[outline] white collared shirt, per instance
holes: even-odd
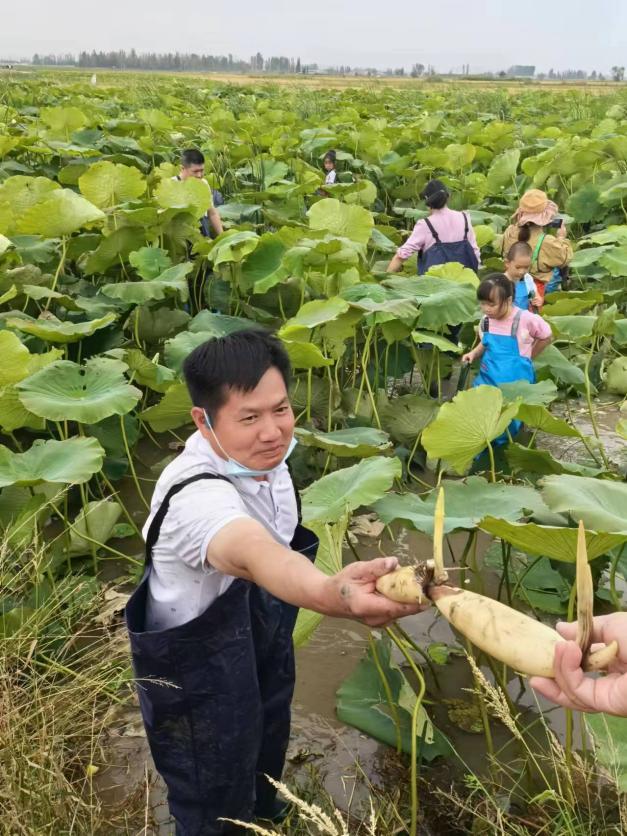
[[[173,497],[152,554],[152,570],[149,578],[146,617],[146,630],[157,631],[180,625],[200,615],[216,598],[227,590],[234,579],[207,564],[206,555],[210,541],[225,525],[239,518],[252,518],[261,523],[278,543],[289,547],[298,521],[298,514],[293,484],[286,464],[282,464],[262,481],[249,477],[229,477],[231,484],[221,479],[196,481]],[[225,475],[226,461],[218,456],[200,432],[196,430],[189,438],[182,453],[164,469],[157,482],[152,498],[150,515],[142,531],[145,540],[153,517],[170,487],[200,473]]]

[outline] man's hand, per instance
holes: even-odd
[[[358,562],[350,564],[337,574],[328,578],[329,614],[339,617],[345,617],[358,620],[371,627],[383,626],[399,618],[427,609],[430,604],[402,604],[391,601],[376,591],[375,585],[378,578],[397,568],[399,563],[395,557],[384,557],[365,562]]]
[[[575,640],[577,629],[576,623],[559,623],[556,630],[568,641],[557,643],[555,654],[555,679],[532,677],[530,681],[531,686],[548,699],[566,708],[587,712],[602,712],[619,716],[627,717],[627,612],[595,617],[592,638],[595,643],[609,644],[616,639],[619,648],[618,655],[608,669],[608,675],[597,678],[586,675],[581,668],[582,653]]]

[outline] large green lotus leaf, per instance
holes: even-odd
[[[140,109],[137,114],[138,117],[155,131],[165,132],[173,130],[174,125],[171,118],[161,110],[157,109]]]
[[[487,174],[487,183],[490,194],[497,195],[505,186],[511,186],[515,181],[516,174],[520,160],[520,149],[509,149],[493,159]]]
[[[88,124],[88,118],[79,108],[72,106],[43,107],[40,112],[40,117],[45,124],[48,125],[52,133],[60,135],[69,139],[70,135],[79,130]]]
[[[558,383],[563,383],[567,385],[580,386],[585,385],[585,376],[582,370],[567,359],[555,345],[548,345],[538,357],[534,358],[534,363],[539,379],[553,378]]]
[[[558,396],[558,390],[552,380],[544,380],[534,384],[524,380],[511,383],[503,384],[499,386],[505,399],[511,402],[517,400],[530,405],[547,405],[554,401]]]
[[[570,315],[562,316],[554,316],[549,312],[547,312],[547,320],[557,338],[565,338],[572,341],[584,339],[591,337],[597,317],[593,316]]]
[[[147,187],[146,181],[141,173],[136,167],[117,164],[107,161],[100,161],[91,165],[87,171],[79,177],[78,183],[81,193],[93,204],[103,209],[111,208],[116,205],[136,199],[143,195]]]
[[[173,338],[166,342],[164,352],[166,364],[178,373],[181,371],[184,359],[193,349],[210,339],[221,337],[240,330],[259,327],[255,322],[242,318],[216,314],[209,311],[203,311],[191,321],[188,331],[182,331]]]
[[[566,473],[580,475],[595,476],[603,472],[601,469],[588,467],[574,463],[563,461],[558,461],[546,450],[528,448],[514,442],[508,445],[505,452],[506,459],[514,472],[522,471],[540,475],[562,474]]]
[[[602,245],[602,246],[582,248],[576,251],[571,262],[571,267],[576,270],[588,267],[598,262],[604,254],[613,248],[609,245]]]
[[[439,334],[428,331],[412,331],[412,337],[413,341],[418,344],[429,344],[437,348],[442,351],[461,354],[463,350],[460,346]]]
[[[238,317],[217,313],[207,310],[203,310],[190,320],[188,330],[193,333],[203,333],[207,335],[207,339],[210,337],[222,337],[240,330],[259,327],[259,324],[253,320],[242,317]]]
[[[602,294],[598,295],[602,298],[596,300],[576,298],[564,298],[553,301],[549,296],[550,302],[545,303],[543,310],[543,316],[549,318],[562,317],[569,318],[593,307],[598,302],[603,302]]]
[[[169,368],[149,359],[138,349],[129,349],[123,353],[123,358],[132,374],[133,381],[160,393],[165,393],[176,380],[175,373]]]
[[[595,220],[601,219],[605,212],[599,200],[600,190],[595,184],[590,183],[586,183],[570,196],[566,203],[566,210],[578,223],[588,223]]]
[[[600,714],[584,714],[586,724],[591,732],[594,741],[595,757],[611,777],[612,782],[615,782],[619,792],[623,794],[627,793],[627,718],[598,713]]]
[[[286,339],[307,339],[310,330],[335,320],[349,309],[349,303],[342,298],[336,296],[325,300],[316,300],[306,303],[301,307],[296,315],[288,320],[281,329],[279,335]]]
[[[547,476],[542,481],[542,495],[548,507],[554,512],[569,514],[575,523],[582,519],[586,527],[602,532],[616,532],[627,533],[627,484],[623,483],[569,475]]]
[[[460,529],[474,529],[484,517],[498,509],[499,518],[515,521],[543,505],[540,495],[533,488],[508,485],[501,483],[490,483],[482,477],[473,476],[461,481],[442,481],[445,494],[445,534]],[[382,521],[388,524],[395,520],[401,520],[416,530],[433,536],[433,522],[438,491],[433,490],[424,498],[409,493],[400,495],[389,493],[373,506]]]
[[[141,390],[127,383],[124,373],[128,368],[124,362],[104,357],[96,357],[86,361],[83,366],[70,361],[57,361],[18,384],[19,397],[23,405],[35,415],[54,421],[73,420],[82,423],[95,423],[111,415],[123,415],[130,411],[141,397]]]
[[[327,230],[334,235],[345,237],[363,244],[368,244],[374,225],[373,215],[368,210],[360,206],[346,204],[332,198],[325,198],[315,203],[308,211],[309,225],[312,230]]]
[[[361,283],[345,288],[340,295],[355,308],[365,313],[373,314],[376,322],[381,323],[401,321],[408,326],[413,326],[418,316],[418,310],[414,303],[414,299],[408,295],[382,285],[372,283]]]
[[[608,391],[623,395],[627,395],[627,357],[622,356],[615,359],[607,368],[606,380],[606,384]]]
[[[84,271],[87,276],[106,272],[113,265],[118,265],[126,260],[132,252],[145,243],[146,235],[142,228],[124,226],[103,237],[95,250],[90,252],[84,264]]]
[[[195,178],[188,178],[183,181],[167,179],[162,179],[155,191],[155,197],[159,206],[165,209],[183,209],[191,211],[198,219],[207,212],[208,207],[212,205],[212,194],[209,185],[203,180]]]
[[[472,321],[477,317],[476,293],[472,286],[445,279],[424,276],[416,279],[395,278],[386,281],[385,285],[403,294],[420,306],[418,324],[425,329],[437,330],[446,325]]]
[[[182,383],[174,383],[167,391],[158,403],[143,411],[140,415],[141,421],[146,421],[155,432],[162,432],[182,426],[191,422],[190,412],[192,404],[186,385]]]
[[[61,189],[52,192],[43,200],[30,208],[19,218],[17,225],[17,231],[21,233],[40,235],[47,238],[53,238],[67,236],[87,225],[103,220],[105,216],[103,212],[83,197],[68,189]]]
[[[236,263],[240,262],[256,249],[261,239],[255,232],[247,230],[240,231],[236,230],[227,230],[216,240],[208,254],[209,260],[216,266],[221,264]]]
[[[167,251],[158,247],[147,246],[134,251],[129,254],[129,263],[134,267],[141,278],[147,280],[154,279],[161,275],[172,264],[171,259]]]
[[[54,349],[44,354],[31,355],[28,349],[19,339],[16,335],[9,331],[0,331],[0,356],[2,360],[0,367],[0,387],[2,388],[22,380],[26,377],[44,366],[57,360],[62,354],[61,350]]]
[[[338,457],[364,458],[384,453],[392,449],[392,444],[387,433],[381,430],[369,427],[354,427],[354,428],[338,430],[326,433],[311,431],[301,428],[296,428],[296,436],[301,444],[321,448]]]
[[[265,233],[260,239],[254,251],[245,257],[241,267],[242,277],[247,289],[252,290],[256,293],[264,293],[289,275],[287,270],[282,267],[282,260],[287,248],[280,234],[274,233]],[[222,206],[220,210],[222,217]]]
[[[132,312],[130,322],[141,340],[151,345],[155,345],[181,331],[187,326],[191,318],[189,314],[182,310],[162,306],[152,309],[149,304],[135,308]]]
[[[432,266],[425,275],[428,277],[438,278],[462,284],[468,284],[476,288],[479,284],[479,280],[475,271],[457,262],[448,262],[444,264]]]
[[[104,457],[104,451],[96,439],[80,437],[61,441],[54,440],[44,441],[40,439],[35,440],[29,449],[23,453],[14,453],[8,447],[0,446],[0,488],[10,485],[29,486],[45,482],[66,484],[83,483],[89,480],[94,473],[100,471]]]
[[[383,407],[380,414],[383,424],[395,440],[409,447],[413,446],[417,437],[434,418],[439,410],[439,404],[434,399],[418,394],[409,394],[395,398]]]
[[[38,302],[53,303],[71,311],[78,312],[83,312],[84,310],[73,297],[53,290],[44,286],[23,284],[21,290],[25,296]],[[5,301],[0,296],[0,302]]]
[[[6,432],[13,432],[17,429],[23,428],[27,428],[41,431],[45,429],[45,420],[35,415],[26,409],[19,399],[19,394],[14,384],[3,388],[0,392],[0,425]]]
[[[0,135],[0,160],[9,153],[19,145],[21,141],[19,137],[13,137],[5,135]]]
[[[373,657],[371,648],[350,676],[344,680],[337,693],[336,709],[339,720],[356,728],[391,747],[396,747],[399,733],[402,752],[409,756],[412,751],[412,717],[417,697],[400,667],[391,660],[390,641],[377,641],[377,662]],[[436,758],[450,754],[451,750],[447,740],[432,724],[424,707],[420,706],[416,720],[417,744],[422,758],[429,762]],[[399,727],[388,703],[388,697],[379,671],[382,670],[394,704]]]
[[[12,218],[17,219],[26,211],[49,196],[53,192],[60,189],[59,184],[45,177],[35,177],[20,175],[7,178],[0,186],[0,204],[6,203],[10,208]],[[6,232],[9,228],[9,224],[0,224]]]
[[[116,320],[116,316],[113,312],[100,318],[80,323],[75,323],[59,320],[55,317],[35,320],[30,319],[12,318],[7,319],[7,326],[39,338],[45,341],[62,344],[76,342],[87,336],[91,336],[98,330],[106,327]]]
[[[603,254],[599,262],[613,277],[622,277],[627,276],[627,244],[622,246],[613,248]]]
[[[72,523],[68,553],[72,557],[90,554],[94,545],[91,540],[104,544],[112,537],[116,525],[122,513],[122,508],[118,502],[112,500],[104,499],[90,502],[79,513]]]
[[[518,523],[488,516],[481,521],[479,528],[504,540],[523,552],[552,558],[563,562],[574,563],[576,559],[578,529],[538,525],[534,523]],[[586,540],[588,559],[592,560],[607,553],[613,548],[627,541],[627,533],[621,534],[597,533],[587,529]],[[558,476],[546,478],[579,478]]]
[[[550,413],[545,406],[538,404],[526,404],[522,403],[519,408],[517,417],[527,425],[553,435],[564,437],[581,437],[580,432],[562,419],[557,418]]]
[[[517,402],[504,406],[502,393],[498,388],[482,385],[457,394],[453,401],[442,405],[436,418],[422,433],[422,443],[429,457],[433,459],[445,459],[460,475],[466,470],[476,455],[486,448],[488,444],[504,432],[511,421],[515,417],[519,407]]]
[[[284,340],[284,345],[287,351],[292,367],[296,369],[310,369],[333,365],[333,360],[325,357],[320,348],[312,342]]]
[[[302,492],[302,510],[304,522],[334,523],[348,510],[354,510],[361,506],[370,504],[379,499],[391,486],[395,478],[399,478],[402,472],[401,463],[397,458],[370,457],[353,466],[342,469],[323,477],[315,482]]]
[[[462,144],[452,143],[445,147],[446,159],[446,164],[444,167],[452,171],[460,171],[470,165],[475,157],[477,150],[475,146],[468,143]]]
[[[189,298],[189,289],[187,280],[184,275],[192,270],[192,264],[177,265],[169,270],[177,270],[178,275],[170,279],[157,278],[147,281],[134,281],[106,284],[101,288],[101,292],[108,297],[118,299],[129,304],[141,305],[151,301],[162,300],[170,296],[177,296],[184,304]],[[186,268],[184,274],[180,275],[181,271],[176,269],[182,267]]]

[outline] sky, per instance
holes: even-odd
[[[236,0],[225,2],[201,0],[106,0],[102,4],[74,0],[29,0],[26,14],[4,15],[0,32],[0,58],[30,57],[34,54],[135,48],[139,52],[199,52],[227,55],[247,59],[253,54],[298,56],[307,64],[410,68],[413,63],[432,64],[439,72],[458,71],[468,63],[472,72],[497,71],[515,64],[534,64],[538,71],[571,68],[607,72],[613,64],[627,65],[627,3],[622,0],[593,0],[502,2],[495,0],[395,0],[387,3],[382,0]]]

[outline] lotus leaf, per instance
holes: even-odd
[[[147,184],[141,173],[136,167],[117,164],[107,161],[93,163],[86,172],[79,177],[78,182],[81,193],[93,204],[102,209],[109,209],[119,204],[134,200],[144,194]]]
[[[0,488],[10,485],[27,486],[35,485],[45,482],[66,484],[83,483],[87,481],[101,469],[105,452],[95,439],[79,437],[61,441],[53,440],[45,441],[37,439],[25,453],[14,453],[6,447],[0,445]]]
[[[452,402],[443,404],[436,418],[423,432],[422,443],[429,457],[433,459],[445,459],[460,475],[468,468],[474,458],[491,442],[505,431],[511,421],[515,417],[519,407],[518,401],[504,406],[502,394],[498,388],[482,385],[472,389],[458,393]]]

